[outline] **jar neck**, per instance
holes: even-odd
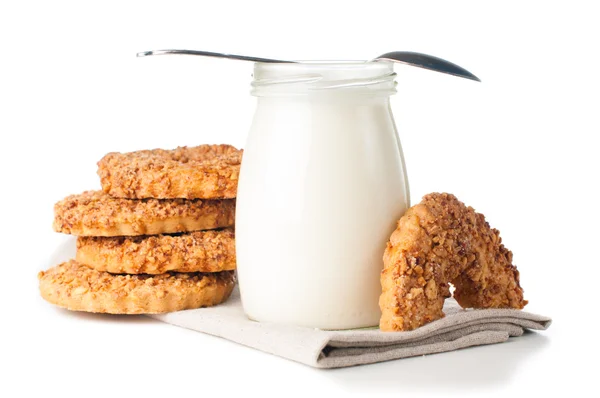
[[[395,75],[392,62],[338,62],[334,63],[312,62],[300,63],[255,63],[254,78],[252,85],[252,94],[258,97],[290,97],[327,98],[346,99],[350,97],[388,97],[396,92]]]

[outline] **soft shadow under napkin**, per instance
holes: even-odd
[[[521,336],[525,329],[546,330],[551,322],[551,318],[518,310],[506,309],[464,310],[452,299],[446,300],[444,310],[446,317],[409,332],[382,332],[377,329],[368,329],[337,331],[331,331],[251,321],[245,315],[242,308],[239,292],[236,288],[227,302],[219,306],[150,316],[155,319],[175,325],[221,337],[253,348],[319,368],[335,368],[366,364],[421,355],[444,352],[472,346],[504,342],[511,336]]]

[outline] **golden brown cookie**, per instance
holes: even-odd
[[[109,153],[98,162],[98,171],[104,191],[114,197],[137,199],[148,198],[175,198],[202,199],[235,198],[242,154],[241,150],[229,145],[203,145],[194,147],[180,147],[174,150],[155,149],[124,153]]]
[[[236,263],[234,230],[230,228],[222,230],[200,231],[177,235],[165,235],[130,237],[79,237],[77,241],[77,249],[76,260],[81,263],[100,271],[115,273],[138,274],[161,274],[168,271],[185,272],[217,272],[236,269]]]
[[[387,245],[384,256],[384,269],[381,276],[382,292],[379,305],[382,311],[380,329],[384,331],[396,331],[411,330],[444,316],[443,309],[444,300],[450,296],[449,283],[455,286],[454,297],[463,308],[523,308],[527,303],[523,298],[523,291],[519,283],[519,273],[512,263],[512,253],[502,245],[498,230],[490,228],[483,215],[466,206],[453,195],[444,193],[435,193],[424,196],[422,202],[410,208],[400,220]]]
[[[122,275],[99,271],[80,264],[73,259],[38,274],[40,292],[43,298],[51,303],[70,310],[102,313],[127,314],[162,313],[216,305],[226,300],[230,295],[235,283],[235,274],[232,270],[216,273],[170,273],[159,275]]]
[[[70,234],[84,236],[124,236],[147,235],[166,233],[175,233],[219,228],[233,226],[235,219],[235,199],[219,200],[196,200],[174,199],[163,200],[153,199],[135,200],[114,198],[101,191],[87,191],[81,194],[69,196],[55,205],[54,210],[55,216],[53,226],[55,231]]]

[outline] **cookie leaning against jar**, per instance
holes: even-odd
[[[484,216],[458,200],[454,195],[446,193],[432,193],[423,197],[420,203],[411,207],[398,222],[396,230],[392,233],[383,257],[384,268],[381,274],[382,293],[379,302],[382,313],[379,326],[382,331],[403,331],[412,330],[444,317],[443,307],[445,299],[451,296],[449,284],[454,284],[454,298],[462,308],[508,308],[521,309],[528,303],[523,298],[523,290],[520,285],[520,274],[512,262],[512,253],[503,245],[498,230],[491,228]]]

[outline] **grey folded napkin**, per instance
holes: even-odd
[[[251,321],[245,315],[242,309],[239,292],[236,288],[227,302],[219,306],[150,316],[155,319],[182,327],[217,336],[269,353],[319,368],[336,368],[366,364],[428,354],[450,351],[472,346],[505,342],[509,337],[522,335],[525,329],[544,330],[548,328],[551,322],[551,318],[518,310],[505,309],[464,310],[452,299],[446,300],[444,308],[445,317],[412,331],[404,332],[382,332],[376,328],[333,331]]]

